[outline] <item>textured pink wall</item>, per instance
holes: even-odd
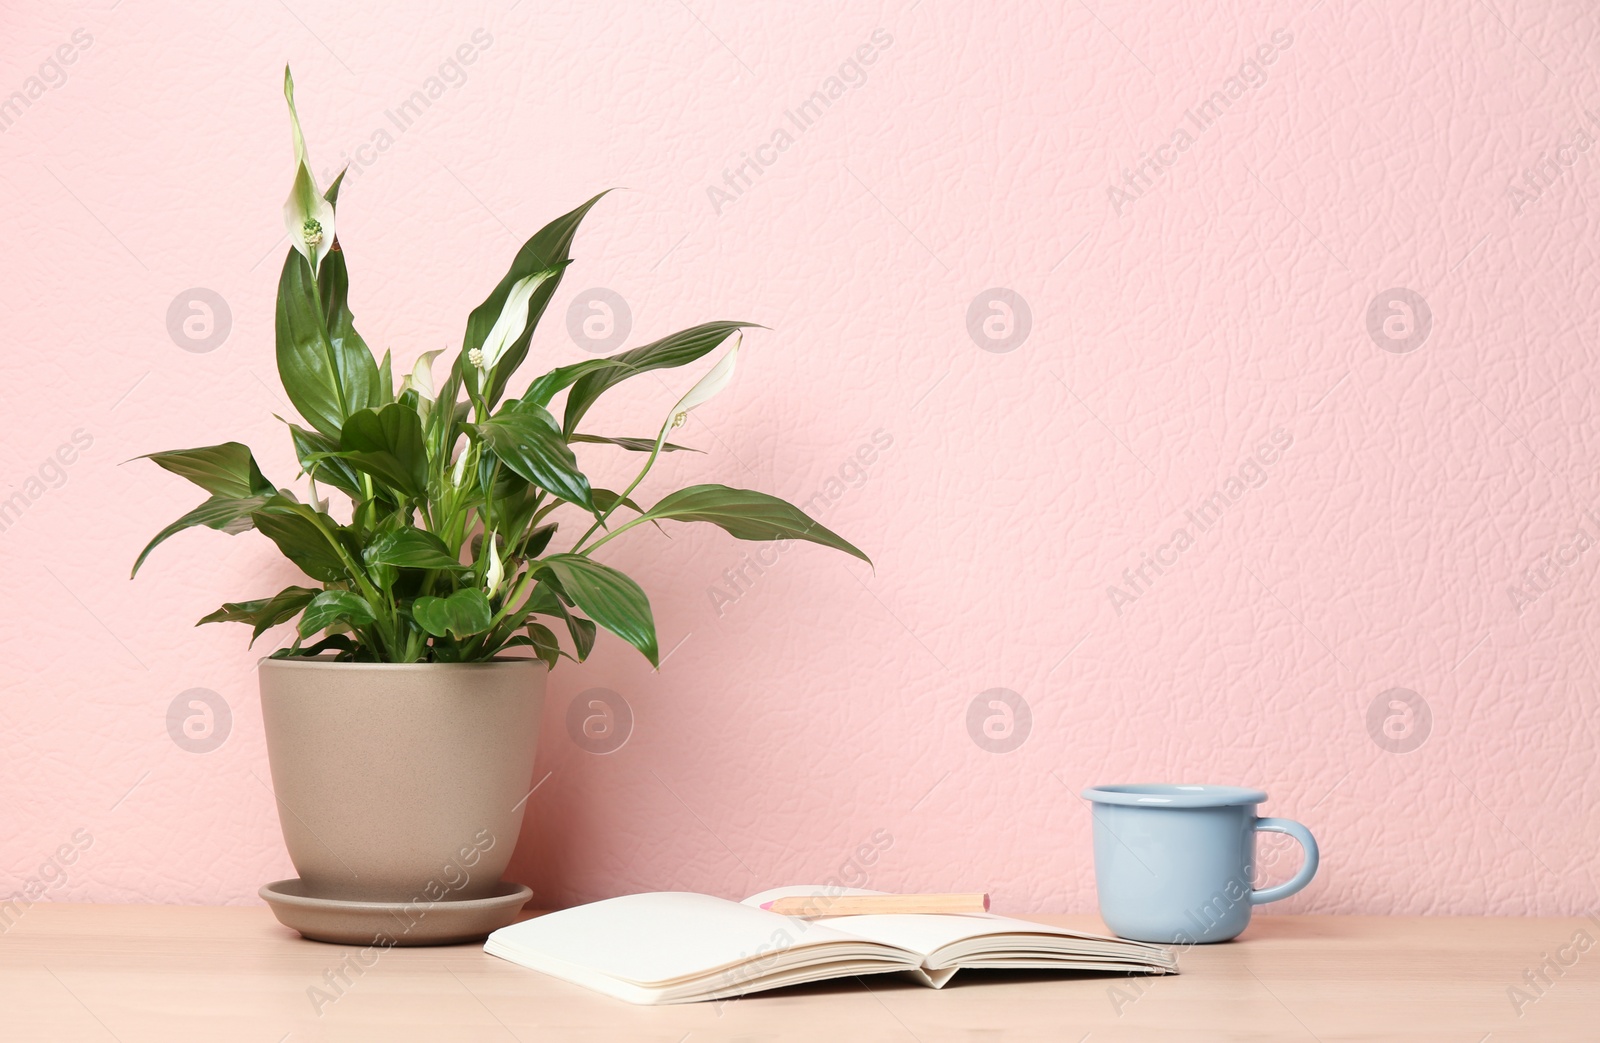
[[[0,531],[0,893],[26,885],[64,844],[75,852],[53,899],[252,903],[258,883],[290,874],[270,793],[253,670],[243,628],[191,626],[222,600],[262,595],[295,578],[263,539],[194,531],[172,540],[132,584],[126,571],[144,540],[198,497],[132,455],[240,437],[281,481],[293,473],[272,356],[272,305],[291,155],[279,75],[293,61],[314,164],[327,173],[354,155],[339,225],[365,337],[404,362],[451,343],[524,236],[603,186],[625,186],[592,213],[533,353],[541,367],[588,357],[565,320],[592,287],[623,298],[637,342],[710,318],[759,320],[738,381],[684,433],[710,455],[670,459],[654,489],[712,479],[793,497],[874,556],[876,572],[814,547],[789,547],[759,573],[743,545],[715,530],[639,531],[610,556],[651,590],[668,660],[658,675],[616,640],[553,679],[529,821],[513,870],[553,905],[639,889],[689,888],[730,895],[839,873],[886,888],[992,888],[1002,908],[1085,909],[1094,901],[1085,784],[1141,780],[1253,783],[1322,838],[1323,871],[1286,911],[1558,913],[1596,901],[1596,571],[1600,566],[1596,430],[1600,23],[1589,4],[1247,3],[1008,5],[763,6],[689,0],[605,6],[380,4],[196,5],[8,5],[0,17],[0,119],[5,497],[18,493]],[[566,725],[573,700],[624,700],[632,734],[607,755],[583,748]],[[232,715],[221,746],[170,737],[168,707],[191,688],[213,691]],[[642,434],[687,382],[639,380],[606,409],[614,428]],[[837,75],[839,96],[795,125],[788,114]],[[388,115],[430,85],[439,96],[415,119]],[[1029,710],[995,718],[992,688],[1016,693]],[[624,462],[593,453],[602,477]]]

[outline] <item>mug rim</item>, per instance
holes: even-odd
[[[1254,805],[1267,801],[1267,795],[1264,791],[1228,785],[1139,783],[1135,784],[1110,784],[1091,787],[1082,791],[1081,797],[1096,803],[1158,809],[1165,808],[1203,808]]]

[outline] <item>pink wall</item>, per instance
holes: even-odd
[[[513,867],[551,905],[668,887],[734,895],[843,872],[886,889],[991,888],[1002,908],[1085,909],[1094,901],[1085,784],[1142,780],[1250,783],[1273,793],[1266,812],[1303,818],[1323,840],[1321,877],[1282,911],[1550,914],[1596,901],[1596,572],[1600,567],[1596,430],[1600,19],[1580,0],[1515,5],[1325,4],[1025,5],[750,6],[696,0],[545,10],[550,5],[235,5],[137,3],[7,5],[0,17],[0,92],[25,96],[0,118],[5,495],[22,494],[0,533],[0,893],[25,885],[76,832],[90,839],[51,897],[90,901],[252,902],[259,883],[291,874],[269,789],[253,665],[242,628],[191,626],[220,601],[262,595],[295,578],[263,538],[191,531],[160,549],[135,583],[124,577],[142,542],[198,499],[189,486],[130,456],[239,437],[281,481],[293,473],[272,352],[273,293],[292,156],[279,76],[293,61],[314,165],[327,173],[352,154],[340,224],[365,337],[403,361],[451,343],[524,236],[603,186],[625,186],[592,213],[534,351],[541,367],[588,357],[564,321],[580,291],[604,287],[627,301],[636,343],[712,317],[759,320],[737,382],[684,432],[709,455],[672,457],[654,490],[703,479],[757,487],[799,500],[874,556],[876,572],[818,548],[796,547],[728,586],[753,549],[714,530],[639,531],[610,557],[651,590],[668,660],[658,675],[616,640],[553,678],[528,829]],[[570,703],[614,691],[634,717],[627,744],[604,756],[582,749],[565,726]],[[232,713],[225,743],[197,753],[168,736],[168,707],[190,688],[213,691]],[[639,379],[604,414],[643,434],[687,383]],[[403,130],[389,116],[464,46],[472,57]],[[1007,741],[983,740],[991,688],[1026,700]],[[837,75],[853,81],[801,131],[787,115]],[[1393,287],[1421,296],[1412,339],[1386,319]],[[712,202],[747,153],[763,163],[748,190]],[[202,293],[226,301],[228,321],[183,328]],[[1222,518],[1203,530],[1186,516],[1221,488]],[[1210,123],[1189,111],[1230,87],[1239,95]],[[1020,297],[1007,337],[994,288]]]

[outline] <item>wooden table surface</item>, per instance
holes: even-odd
[[[304,941],[275,921],[265,907],[90,906],[38,904],[0,935],[0,1037],[7,1041],[228,1041],[518,1041],[619,1040],[688,1043],[717,1040],[853,1041],[1038,1040],[1103,1043],[1120,1040],[1411,1041],[1600,1040],[1600,925],[1588,919],[1260,916],[1238,943],[1190,948],[1180,955],[1181,976],[1145,979],[963,971],[941,992],[880,976],[786,989],[734,1001],[663,1007],[634,1007],[487,956],[476,946],[392,950],[335,989],[327,971],[356,965],[345,959],[359,950]],[[1081,929],[1104,930],[1092,916],[1034,917]]]

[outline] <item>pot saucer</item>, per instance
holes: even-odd
[[[339,944],[381,947],[447,945],[481,941],[488,933],[517,921],[532,892],[528,886],[507,882],[498,883],[495,894],[481,899],[434,901],[424,896],[410,902],[379,902],[339,900],[315,897],[299,878],[264,884],[258,892],[280,922],[308,939]]]

